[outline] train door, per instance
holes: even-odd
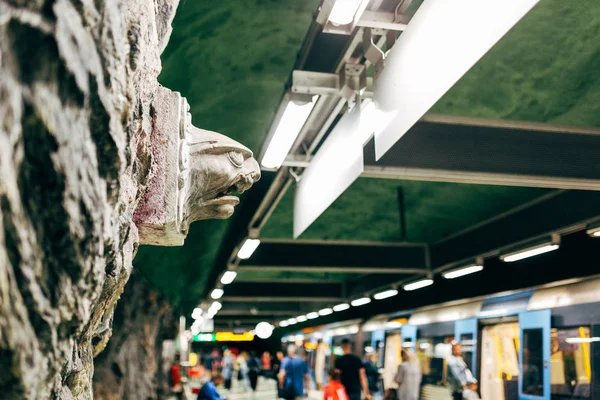
[[[463,356],[462,356],[465,362],[475,376],[477,373],[477,336],[478,322],[476,318],[461,320],[455,322],[454,333],[455,340],[459,341],[462,346]]]
[[[551,310],[542,310],[540,311],[524,312],[519,314],[519,327],[520,331],[519,342],[519,366],[521,372],[519,376],[519,400],[550,400],[550,375],[551,315]]]

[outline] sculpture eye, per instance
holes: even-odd
[[[242,154],[234,151],[230,151],[229,153],[228,151],[228,157],[232,164],[237,167],[240,168],[242,167],[244,160],[244,158]]]

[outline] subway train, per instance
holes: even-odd
[[[282,341],[301,343],[309,350],[309,358],[316,358],[320,351],[325,360],[325,369],[333,364],[335,357],[340,354],[339,344],[348,337],[363,354],[374,353],[378,361],[384,387],[392,387],[402,347],[411,348],[417,353],[423,376],[421,398],[425,400],[452,399],[446,384],[447,371],[445,358],[450,354],[452,341],[460,341],[463,349],[463,358],[479,382],[478,389],[482,400],[501,400],[600,399],[600,276],[559,282],[530,289],[496,294],[480,298],[466,299],[388,315],[380,315],[365,321],[357,320],[310,328],[284,337]]]

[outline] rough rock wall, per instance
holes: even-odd
[[[110,335],[110,321],[115,304],[131,272],[131,261],[137,246],[137,230],[132,221],[133,212],[143,192],[152,160],[148,143],[152,128],[152,102],[160,69],[160,52],[165,46],[177,0],[0,0],[0,393],[0,397],[10,399],[87,399],[92,397],[93,356],[103,349]]]
[[[167,396],[168,386],[167,377],[162,369],[161,347],[163,340],[174,338],[177,333],[177,323],[173,310],[164,298],[157,293],[140,273],[133,273],[115,310],[113,325],[113,335],[106,348],[95,360],[94,385],[94,399],[99,400],[136,399],[163,399]]]

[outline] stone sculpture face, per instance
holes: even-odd
[[[136,210],[134,218],[139,232],[140,243],[165,246],[177,246],[182,245],[192,222],[204,219],[224,219],[231,216],[239,200],[234,194],[242,193],[250,188],[260,177],[260,168],[251,151],[241,144],[226,136],[215,132],[200,129],[192,125],[188,102],[179,93],[160,87],[157,92],[154,103],[156,112],[154,118],[154,129],[152,135],[152,165],[151,178],[143,200]]]
[[[182,214],[180,230],[186,233],[191,222],[203,219],[226,219],[233,214],[235,205],[239,204],[239,199],[233,194],[240,194],[249,189],[254,183],[260,179],[260,169],[258,163],[253,157],[252,151],[239,143],[221,134],[200,129],[190,125],[186,139],[187,151],[189,155],[189,171],[190,187],[183,200]]]

